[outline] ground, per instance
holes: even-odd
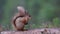
[[[45,28],[41,29],[37,29],[25,31],[2,31],[1,34],[60,34],[60,29],[56,28]]]

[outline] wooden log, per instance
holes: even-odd
[[[34,30],[23,31],[2,31],[1,34],[60,34],[60,33],[59,29],[36,29]]]

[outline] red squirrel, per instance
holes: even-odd
[[[13,28],[17,31],[24,31],[24,26],[28,24],[29,19],[31,19],[31,17],[28,13],[27,11],[26,13],[26,11],[23,7],[19,6],[16,8],[18,9],[18,13],[13,17],[12,22]]]

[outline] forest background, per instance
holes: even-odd
[[[15,7],[19,6],[23,6],[29,13],[32,17],[32,19],[28,22],[28,26],[27,24],[25,28],[30,29],[40,28],[44,28],[46,26],[50,27],[49,28],[53,27],[54,28],[59,28],[60,26],[60,0],[0,0],[0,26],[2,26],[4,30],[12,30],[11,21],[14,14],[18,12],[17,8]]]

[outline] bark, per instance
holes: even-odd
[[[44,29],[37,29],[25,31],[2,31],[1,34],[60,34],[60,33],[59,29],[49,28],[45,29],[47,28],[42,28]]]

